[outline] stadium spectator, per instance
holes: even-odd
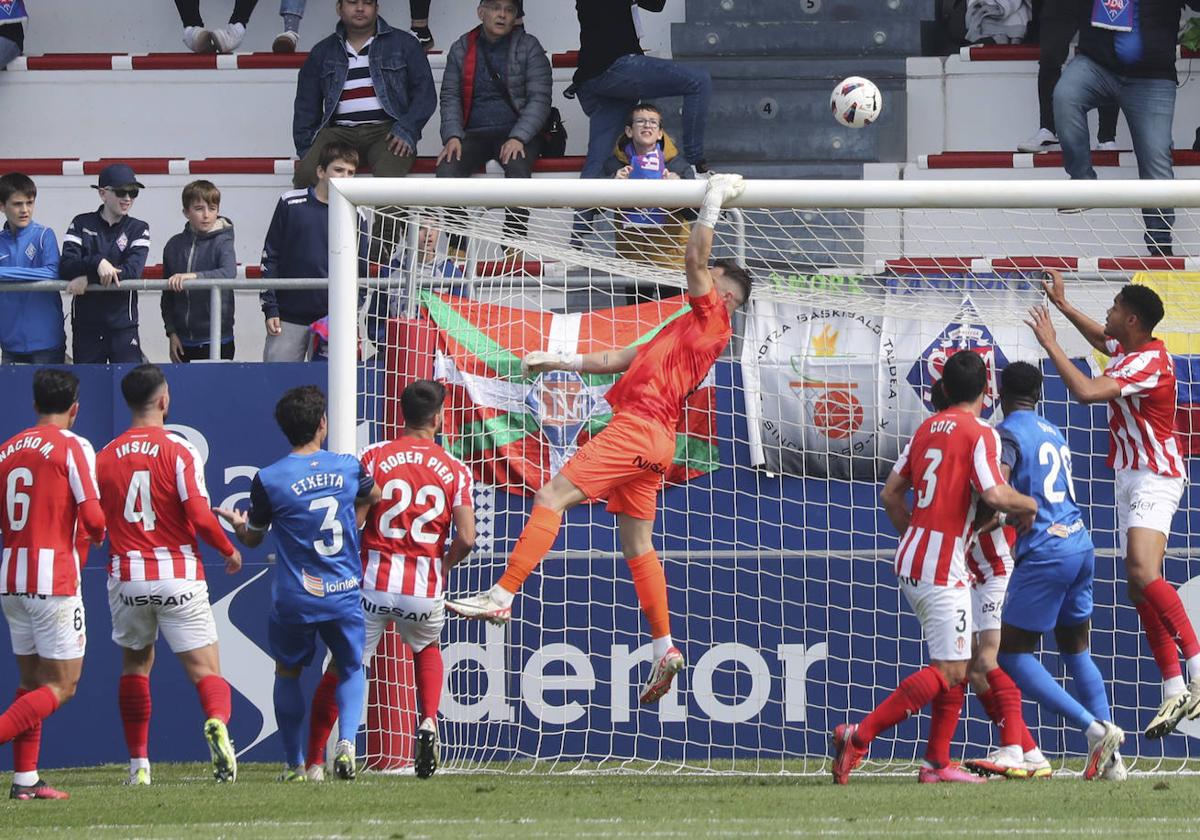
[[[26,282],[58,279],[59,251],[56,237],[51,229],[32,221],[37,191],[34,181],[23,173],[9,173],[0,177],[0,202],[6,220],[0,234],[0,282]],[[0,297],[0,347],[3,363],[60,364],[65,361],[65,337],[61,297],[58,291],[41,292],[10,292]]]
[[[440,95],[441,138],[444,146],[437,159],[437,177],[468,177],[491,159],[499,160],[507,178],[529,178],[541,147],[540,131],[550,115],[552,88],[552,69],[544,49],[538,39],[521,29],[513,31],[520,9],[516,0],[480,0],[477,11],[482,24],[459,38],[448,53]],[[526,236],[529,210],[505,209],[505,236],[522,237]],[[461,250],[460,237],[451,237],[450,250]],[[464,214],[459,210],[456,216],[460,221]],[[515,257],[513,248],[505,256]]]
[[[1073,0],[1045,0],[1040,6],[1038,93],[1040,128],[1032,137],[1018,144],[1018,151],[1032,153],[1051,150],[1059,145],[1054,119],[1053,94],[1069,52],[1069,47],[1079,28],[1079,18]],[[1096,150],[1101,151],[1117,151],[1116,136],[1118,108],[1110,103],[1099,106],[1099,124]]]
[[[581,107],[590,120],[587,157],[580,177],[587,178],[603,177],[603,165],[630,109],[641,100],[683,95],[683,150],[685,158],[700,171],[706,170],[704,136],[712,80],[706,71],[667,60],[645,56],[640,46],[635,17],[636,7],[653,12],[663,11],[666,0],[636,0],[636,4],[601,0],[575,0],[580,29],[580,46],[577,70],[567,96],[578,96]]]
[[[200,0],[174,0],[183,26],[183,43],[194,53],[232,53],[239,47],[245,35],[246,26],[259,0],[235,0],[233,11],[226,25],[215,29],[206,28],[200,12]]]
[[[316,170],[324,145],[334,142],[351,144],[377,177],[403,177],[411,169],[422,130],[437,106],[437,97],[429,62],[414,35],[391,27],[378,14],[377,0],[338,0],[337,9],[341,19],[334,33],[316,44],[299,72],[294,110],[293,137],[299,158],[293,181],[297,189],[315,184]]]
[[[663,130],[661,109],[650,103],[639,103],[628,113],[624,130],[616,140],[613,152],[604,165],[604,174],[618,179],[643,179],[666,180],[695,178],[694,170],[679,153],[673,141]],[[616,212],[616,253],[625,259],[682,270],[688,233],[688,216],[694,217],[694,213],[641,208]]]
[[[78,215],[72,221],[64,237],[63,251],[59,264],[59,278],[69,281],[67,291],[72,295],[72,356],[75,363],[125,363],[143,361],[138,329],[137,291],[85,294],[90,286],[119,287],[121,282],[141,278],[149,250],[150,236],[148,224],[129,215],[140,189],[144,189],[131,167],[123,163],[113,163],[102,169],[96,185],[102,204],[96,211]]]
[[[1116,104],[1124,114],[1131,133],[1140,179],[1173,180],[1172,134],[1177,78],[1175,67],[1177,35],[1183,4],[1200,10],[1200,0],[1140,0],[1126,3],[1118,10],[1092,0],[1072,0],[1081,22],[1077,54],[1065,67],[1053,94],[1054,118],[1063,150],[1064,167],[1072,179],[1096,179],[1096,171],[1092,168],[1087,112],[1104,104]],[[1173,208],[1144,208],[1145,241],[1151,256],[1172,256]]]
[[[0,4],[0,70],[5,69],[7,65],[24,52],[24,23],[28,17],[23,0],[14,0],[9,3]]]
[[[966,10],[967,41],[977,44],[1017,44],[1024,40],[1032,15],[1030,0],[969,0]]]
[[[104,538],[105,522],[99,502],[91,443],[70,431],[79,413],[79,379],[69,371],[42,368],[33,376],[33,403],[38,423],[12,437],[0,449],[7,455],[0,465],[0,484],[6,516],[0,516],[0,534],[6,558],[19,557],[26,573],[0,575],[0,601],[8,624],[19,677],[15,700],[0,716],[0,743],[13,742],[14,776],[9,798],[18,800],[67,799],[69,795],[55,789],[39,778],[38,765],[43,720],[75,695],[86,647],[85,609],[80,590],[80,561],[90,541],[98,545]]]
[[[263,278],[324,278],[328,276],[328,183],[332,177],[353,177],[359,161],[358,152],[350,145],[331,143],[324,146],[317,164],[317,184],[313,187],[286,192],[279,199],[266,236],[261,265]],[[313,341],[310,326],[328,314],[328,293],[326,289],[268,290],[260,295],[267,328],[263,361],[304,361],[312,357]],[[359,269],[365,275],[365,265]]]
[[[237,269],[232,221],[219,215],[221,193],[211,181],[199,180],[185,185],[182,194],[183,213],[187,221],[182,232],[170,238],[163,250],[163,269],[172,289],[161,294],[161,309],[172,362],[185,362],[211,358],[211,295],[209,289],[186,291],[185,284],[196,279],[235,278]],[[214,314],[220,321],[220,358],[228,360],[234,359],[234,291],[222,290],[220,311]]]
[[[291,445],[291,453],[260,470],[251,483],[249,512],[218,508],[217,513],[232,525],[239,540],[251,549],[261,544],[270,528],[275,532],[278,559],[268,619],[268,648],[275,661],[274,711],[287,763],[280,782],[306,781],[303,743],[304,700],[299,680],[303,668],[312,662],[318,634],[336,663],[338,678],[335,696],[340,724],[334,763],[335,775],[348,782],[356,777],[355,740],[366,696],[366,682],[362,664],[365,629],[360,586],[362,572],[358,524],[381,498],[381,490],[354,455],[332,453],[321,448],[327,436],[326,400],[319,388],[310,385],[291,389],[276,403],[275,418]]]
[[[275,39],[272,46],[273,51],[277,53],[291,53],[295,51],[299,40],[299,27],[306,5],[306,0],[281,0],[280,13],[284,23],[284,29]],[[428,24],[428,19],[431,0],[409,0],[411,31],[427,54],[434,49],[434,40]]]

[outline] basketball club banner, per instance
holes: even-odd
[[[421,304],[438,331],[434,376],[448,386],[446,434],[450,451],[471,467],[477,481],[518,492],[532,493],[542,486],[582,444],[606,427],[613,414],[604,396],[618,376],[556,371],[526,376],[521,372],[520,359],[532,351],[583,353],[640,345],[651,339],[667,323],[689,310],[683,296],[613,309],[567,314],[503,306],[425,292]],[[675,462],[665,475],[668,483],[680,483],[718,467],[714,407],[714,383],[711,373],[689,398],[677,428]]]
[[[922,320],[873,315],[859,310],[817,309],[771,300],[755,301],[748,321],[742,359],[752,463],[773,472],[800,476],[883,480],[898,456],[901,448],[930,411],[929,388],[937,380],[948,357],[960,351],[979,353],[988,367],[989,381],[983,416],[988,420],[997,406],[997,374],[1011,359],[1037,360],[1033,338],[1018,327],[988,327],[968,296],[961,299],[957,314],[947,320]]]

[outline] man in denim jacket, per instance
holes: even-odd
[[[299,158],[294,177],[295,188],[304,188],[315,184],[317,163],[324,145],[338,141],[354,146],[377,177],[400,177],[407,174],[413,162],[421,132],[437,106],[437,96],[429,63],[418,40],[410,33],[391,27],[378,14],[378,0],[338,0],[337,9],[341,20],[333,34],[316,44],[299,72],[294,110],[293,136]]]

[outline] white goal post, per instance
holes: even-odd
[[[859,719],[926,658],[917,623],[897,594],[890,561],[897,539],[878,506],[877,492],[903,441],[928,412],[928,387],[952,352],[978,351],[994,373],[1016,358],[1040,363],[1047,375],[1044,413],[1065,429],[1076,461],[1074,480],[1098,549],[1094,651],[1111,693],[1116,721],[1130,733],[1141,731],[1160,699],[1157,673],[1126,595],[1117,551],[1104,407],[1083,408],[1070,398],[1022,319],[1039,302],[1042,269],[1063,269],[1071,301],[1099,320],[1121,284],[1152,284],[1168,306],[1161,332],[1178,360],[1184,451],[1200,453],[1200,301],[1200,259],[1148,255],[1143,208],[1173,208],[1173,220],[1151,222],[1171,230],[1175,254],[1200,254],[1200,181],[832,181],[749,180],[717,228],[713,257],[737,258],[755,275],[754,299],[735,319],[735,340],[690,402],[677,433],[676,466],[661,497],[655,541],[667,573],[675,633],[690,666],[659,708],[637,709],[635,689],[645,674],[649,638],[619,552],[612,517],[598,504],[569,513],[558,544],[517,598],[515,620],[505,631],[451,619],[442,640],[448,669],[441,733],[448,768],[667,769],[712,772],[816,772],[828,769],[824,744],[833,724]],[[394,430],[397,389],[412,375],[434,375],[451,387],[445,445],[476,473],[481,547],[447,582],[451,595],[484,589],[498,574],[524,522],[532,490],[610,417],[602,377],[522,377],[514,361],[531,349],[585,350],[637,343],[683,307],[678,245],[704,194],[704,181],[365,178],[333,181],[330,188],[329,448],[346,453]],[[1200,497],[1189,487],[1174,523],[1165,574],[1200,622]],[[1160,742],[1130,736],[1123,751],[1135,770],[1165,770],[1200,754],[1200,726]],[[875,742],[868,768],[909,770],[922,754],[928,719],[921,714]],[[1083,749],[1077,735],[1026,703],[1026,719],[1047,755],[1071,757]],[[954,754],[982,755],[997,741],[979,703],[968,699]],[[375,273],[395,277],[362,306],[361,249],[370,231]],[[1094,372],[1102,362],[1057,314],[1058,335],[1069,355]],[[376,709],[370,731],[414,712]],[[366,749],[380,767],[403,767],[407,757],[380,755]],[[1047,665],[1058,667],[1049,639]]]

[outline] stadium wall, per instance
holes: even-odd
[[[721,470],[665,492],[657,533],[678,618],[674,630],[690,662],[682,687],[651,712],[636,707],[638,675],[628,656],[647,639],[624,564],[607,552],[616,546],[612,518],[599,506],[572,511],[557,550],[587,549],[592,556],[548,560],[527,586],[508,634],[480,623],[453,627],[447,665],[452,690],[443,705],[445,746],[484,745],[494,758],[616,755],[707,763],[711,759],[825,754],[829,728],[870,708],[924,657],[917,621],[900,603],[887,552],[896,542],[876,503],[877,485],[775,476],[737,465],[749,462],[740,375],[737,363],[721,361],[716,369]],[[212,502],[227,506],[244,502],[254,471],[287,451],[270,417],[274,402],[286,388],[325,379],[324,368],[307,365],[170,366],[173,426],[201,449]],[[1082,454],[1105,450],[1102,409],[1069,408],[1076,475],[1099,547],[1095,647],[1103,673],[1112,681],[1118,722],[1135,731],[1134,710],[1158,704],[1158,676],[1142,645],[1112,554],[1112,487],[1100,458]],[[259,550],[247,551],[244,571],[227,577],[211,549],[203,552],[220,634],[223,670],[235,689],[231,734],[246,760],[276,761],[279,757],[271,701],[272,669],[265,638],[271,574],[271,539]],[[78,696],[48,721],[43,738],[43,767],[125,761],[116,697],[121,656],[111,640],[103,552],[93,551],[82,578],[90,640]],[[152,679],[154,703],[150,750],[155,761],[204,759],[199,701],[165,647]],[[79,366],[82,410],[76,430],[101,447],[127,426],[128,416],[117,389],[126,367]],[[495,492],[489,512],[491,540],[460,574],[489,579],[510,544],[523,524],[528,498]],[[0,417],[3,438],[27,425],[32,368],[3,366],[0,389],[14,397]],[[1172,560],[1166,570],[1196,617],[1200,617],[1200,562]],[[902,723],[889,744],[881,737],[874,754],[911,753],[920,722]],[[1196,531],[1200,471],[1192,461],[1192,481],[1175,531]],[[1189,738],[1125,745],[1128,755],[1184,754]],[[1081,748],[1055,724],[1035,733],[1048,753]],[[1047,383],[1048,414],[1057,424],[1067,422],[1067,400],[1059,379]],[[977,720],[968,724],[968,741],[986,746],[992,734]],[[10,662],[0,673],[0,697],[11,697],[16,677]],[[1200,736],[1200,728],[1186,723],[1182,730]]]

